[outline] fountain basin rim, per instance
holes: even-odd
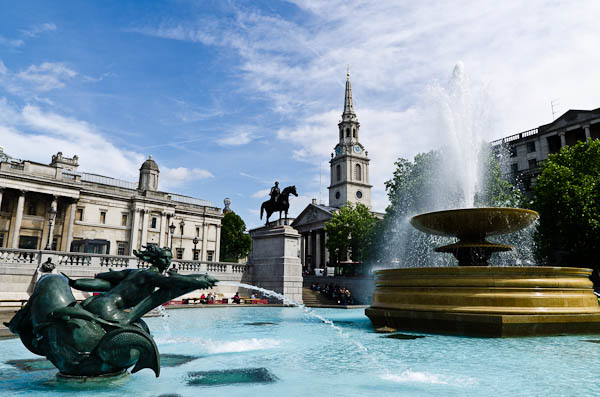
[[[374,271],[375,276],[381,276],[396,273],[407,273],[439,275],[445,274],[450,275],[459,275],[463,274],[478,275],[500,274],[505,275],[513,274],[517,275],[525,273],[536,273],[542,275],[549,275],[554,274],[562,276],[570,274],[580,277],[584,275],[588,276],[592,274],[592,268],[566,267],[538,266],[467,266],[469,267],[456,266],[438,267],[421,267],[405,268],[383,269]]]

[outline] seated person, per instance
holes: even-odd
[[[207,299],[205,294],[203,292],[200,298],[200,303],[207,303]]]
[[[240,293],[236,292],[233,298],[233,303],[240,304],[241,302],[241,298],[240,300],[239,294]]]

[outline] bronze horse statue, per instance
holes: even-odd
[[[261,220],[263,216],[263,210],[266,211],[266,226],[268,226],[269,218],[274,212],[279,211],[279,218],[281,221],[281,212],[285,212],[285,218],[287,222],[287,220],[289,205],[289,195],[292,194],[297,197],[298,197],[295,186],[289,186],[283,189],[283,190],[275,202],[271,200],[266,201],[262,203],[261,207],[260,216]]]

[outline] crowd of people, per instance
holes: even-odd
[[[340,305],[354,305],[355,303],[354,299],[351,294],[350,290],[344,287],[341,287],[337,285],[333,285],[332,283],[321,285],[318,283],[312,283],[311,288],[313,291],[317,291],[326,296],[335,302]]]

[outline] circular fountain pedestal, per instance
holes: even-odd
[[[569,333],[586,334],[600,332],[600,307],[590,279],[591,269],[550,267],[471,267],[409,268],[376,271],[376,284],[371,305],[366,311],[375,328],[386,326],[398,329],[463,335],[500,337],[511,336],[550,335]]]

